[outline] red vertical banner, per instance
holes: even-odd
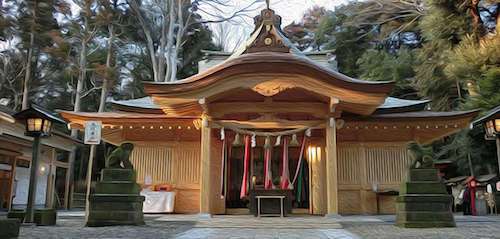
[[[291,184],[289,179],[288,156],[288,147],[287,136],[283,137],[283,141],[282,146],[283,144],[282,151],[282,163],[281,182],[281,188],[284,189],[293,189],[293,185]]]
[[[248,134],[246,137],[245,147],[244,164],[244,170],[241,189],[240,196],[241,199],[247,195],[248,195],[249,189],[249,185],[248,176],[249,172],[248,172],[250,156],[250,149],[251,151],[250,142],[250,137]]]

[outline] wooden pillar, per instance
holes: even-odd
[[[54,163],[56,160],[57,155],[55,147],[54,149],[53,147],[52,151],[49,168],[48,171],[47,188],[47,192],[45,206],[47,208],[52,208],[54,199],[53,194],[54,196],[55,183],[55,179],[53,176],[55,170],[55,166]]]
[[[199,217],[210,217],[210,150],[211,144],[210,146],[211,136],[211,129],[207,118],[203,118],[202,121],[201,134],[200,167],[200,212]]]
[[[70,181],[72,172],[71,171],[71,166],[69,166],[73,163],[71,161],[73,157],[72,156],[72,155],[74,151],[70,151],[68,155],[68,166],[66,169],[65,185],[64,192],[64,209],[67,210],[70,208],[70,202],[71,202],[70,198],[72,198],[72,193],[70,190]]]
[[[10,192],[8,202],[8,208],[6,208],[10,211],[11,208],[12,210],[12,205],[13,197],[14,193],[15,177],[17,162],[17,156],[16,156],[12,158],[14,159],[13,160],[11,172]]]
[[[330,117],[329,121],[326,127],[326,184],[327,206],[327,215],[338,214],[338,183],[337,172],[338,168],[337,163],[337,153],[336,130],[336,123],[334,117]]]

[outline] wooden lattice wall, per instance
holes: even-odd
[[[351,143],[347,144],[339,144],[338,151],[338,171],[339,205],[339,213],[377,213],[377,206],[380,213],[395,213],[394,204],[391,197],[379,197],[379,205],[377,205],[377,195],[374,190],[375,183],[377,191],[392,190],[398,190],[400,184],[404,179],[404,172],[410,160],[407,154],[403,143],[397,143],[381,145],[377,143]]]
[[[137,173],[137,183],[141,184],[143,188],[147,187],[152,191],[155,185],[162,185],[166,184],[171,185],[176,194],[174,213],[182,213],[199,212],[199,206],[200,172],[200,152],[199,147],[172,147],[158,148],[136,147],[133,151],[130,159]],[[146,175],[150,174],[152,178],[152,185],[144,185]]]

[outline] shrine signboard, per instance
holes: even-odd
[[[101,139],[101,121],[87,121],[85,127],[85,134],[84,143],[87,144],[99,144]]]

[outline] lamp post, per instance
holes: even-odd
[[[485,131],[485,139],[488,140],[496,140],[497,160],[498,160],[499,176],[500,174],[500,106],[497,107],[489,111],[487,115],[473,122],[474,126],[483,124]]]
[[[34,223],[34,210],[36,191],[37,174],[39,162],[41,146],[40,139],[45,136],[51,136],[51,131],[53,123],[65,123],[65,122],[56,117],[55,117],[43,109],[36,105],[32,104],[29,108],[17,113],[13,116],[16,120],[24,121],[25,127],[25,135],[34,137],[32,152],[32,157],[30,165],[30,178],[26,211],[26,217],[25,222],[30,223]]]

